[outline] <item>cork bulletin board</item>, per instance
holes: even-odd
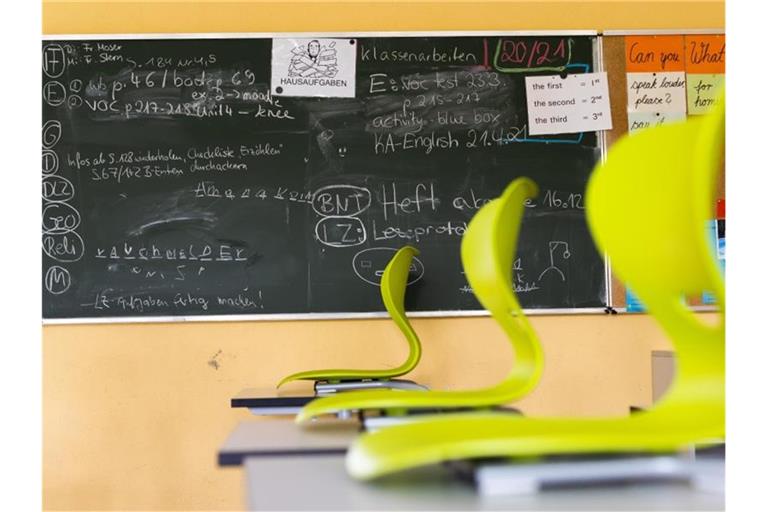
[[[628,32],[616,31],[606,32],[602,37],[602,58],[604,69],[608,73],[613,128],[605,133],[605,145],[608,152],[613,143],[631,131],[628,110],[628,74],[638,70],[647,71],[654,70],[654,62],[661,66],[660,61],[665,60],[664,64],[670,69],[685,71],[687,80],[686,91],[686,108],[682,115],[695,115],[702,112],[697,103],[696,87],[702,76],[705,80],[704,88],[708,86],[709,81],[723,80],[725,68],[725,36],[722,32],[708,31],[688,31],[680,30],[661,32]],[[614,310],[624,311],[627,306],[627,293],[625,285],[611,272],[611,303]],[[662,45],[660,39],[664,39],[666,45],[674,44],[680,53],[670,57],[671,51],[666,52],[667,58],[658,58],[664,51],[646,51],[636,48],[646,42],[650,49],[659,49]],[[723,168],[719,178],[716,194],[718,200],[725,198],[725,173]],[[704,304],[700,296],[688,297],[688,303],[692,306],[704,309],[712,307]],[[631,53],[628,46],[637,42]],[[717,215],[713,204],[713,218]],[[653,56],[643,58],[639,54]],[[636,62],[645,60],[640,65]]]

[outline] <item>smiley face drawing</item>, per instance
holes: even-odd
[[[361,250],[353,257],[352,264],[353,269],[357,277],[369,284],[376,286],[380,286],[382,276],[386,267],[393,255],[397,250],[393,248],[383,247],[376,247]],[[423,263],[418,258],[414,257],[411,263],[407,285],[413,284],[423,278],[425,270]]]
[[[293,77],[316,78],[333,78],[338,74],[337,53],[335,46],[335,42],[331,42],[328,46],[324,46],[316,39],[307,43],[306,47],[302,45],[294,47],[291,53],[291,61],[288,70],[288,76]]]

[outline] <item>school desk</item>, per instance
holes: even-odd
[[[696,488],[684,483],[643,483],[563,489],[547,489],[534,494],[495,496],[481,496],[470,482],[458,480],[452,470],[443,465],[425,467],[393,475],[375,482],[360,482],[349,477],[345,469],[343,453],[330,455],[249,457],[244,461],[247,508],[251,510],[566,510],[724,510],[724,493],[722,487],[724,471],[724,459],[697,461],[700,466],[697,470],[708,477],[710,484]]]
[[[355,420],[349,421],[334,419],[322,419],[303,427],[296,424],[291,416],[281,418],[268,418],[240,423],[228,437],[218,452],[218,462],[220,466],[239,466],[249,457],[288,456],[302,456],[324,454],[345,454],[348,447],[360,431],[360,423]]]
[[[305,426],[296,425],[292,418],[268,418],[240,423],[218,451],[219,466],[243,466],[247,506],[251,510],[311,509],[316,510],[404,509],[459,510],[638,510],[721,510],[724,506],[724,450],[716,449],[697,455],[691,464],[696,485],[673,479],[651,483],[635,479],[616,485],[583,485],[579,487],[552,489],[517,494],[482,495],[472,483],[470,473],[445,465],[433,465],[395,474],[372,482],[360,482],[349,477],[344,466],[345,451],[360,431],[360,423],[354,420],[322,419]],[[590,469],[585,465],[579,472],[583,473]],[[482,465],[484,471],[494,466]]]

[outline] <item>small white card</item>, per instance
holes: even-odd
[[[612,129],[612,124],[608,88],[608,81],[606,72],[573,74],[564,78],[559,75],[525,77],[529,128],[529,133],[533,135],[572,133]]]
[[[693,115],[704,114],[714,105],[718,97],[725,78],[725,74],[688,74],[687,77],[688,82],[687,91],[688,112]]]
[[[642,129],[686,120],[686,112],[628,112],[628,132],[632,133]]]
[[[627,112],[686,112],[686,78],[684,72],[645,72],[643,73],[627,73]]]
[[[272,40],[271,85],[271,93],[276,96],[319,97],[336,97],[351,98],[355,96],[355,76],[357,45],[356,39],[314,38],[277,38]]]

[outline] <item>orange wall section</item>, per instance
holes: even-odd
[[[44,507],[48,510],[232,510],[244,508],[241,470],[216,468],[216,449],[238,422],[256,419],[246,411],[229,409],[229,398],[244,387],[272,387],[284,375],[299,370],[323,367],[391,367],[404,359],[407,347],[395,325],[389,320],[351,320],[343,321],[187,323],[45,326],[43,351]],[[651,351],[671,348],[652,320],[644,315],[575,315],[531,318],[541,338],[546,362],[543,378],[534,392],[516,405],[527,415],[625,416],[630,405],[648,406],[652,400]],[[435,389],[477,388],[498,382],[512,365],[512,351],[500,329],[488,318],[415,319],[413,324],[423,341],[423,358],[410,377]]]
[[[43,495],[45,510],[236,510],[245,507],[241,471],[216,468],[216,449],[237,422],[252,418],[247,412],[229,409],[229,398],[243,387],[270,387],[287,373],[317,367],[369,366],[379,368],[396,365],[405,356],[405,344],[393,324],[386,320],[178,323],[45,326],[43,330]],[[667,1],[419,2],[233,2],[210,0],[205,2],[55,1],[43,1],[43,30],[44,34],[109,33],[462,30],[500,30],[724,28],[724,2]],[[529,415],[626,415],[629,405],[646,406],[651,402],[651,351],[671,348],[651,318],[644,315],[536,316],[532,320],[545,348],[546,368],[539,387],[518,405]],[[415,319],[414,324],[424,343],[423,360],[410,377],[439,389],[475,388],[497,382],[509,368],[512,356],[502,333],[489,318],[452,318],[448,319]]]
[[[48,0],[43,2],[43,31],[48,34],[81,33],[254,32],[456,30],[645,29],[702,28],[724,28],[724,1],[667,1],[663,0],[607,1],[480,1],[476,2],[435,0],[431,1],[358,1],[352,0],[332,2],[310,1],[232,1],[220,0],[196,1],[84,1]]]

